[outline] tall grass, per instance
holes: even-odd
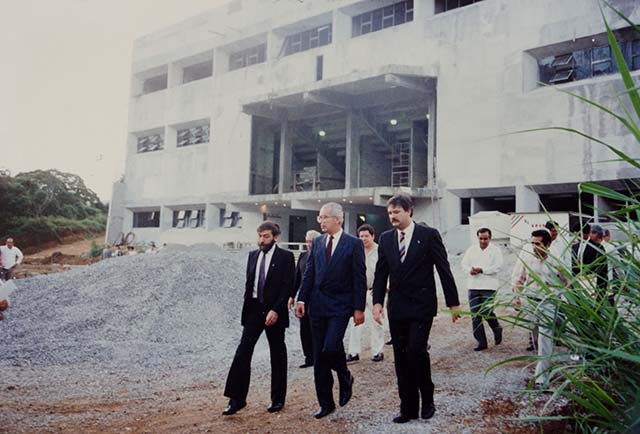
[[[502,316],[502,320],[528,330],[550,329],[553,338],[559,345],[551,356],[545,356],[553,363],[547,372],[552,374],[547,403],[548,407],[562,398],[571,402],[563,416],[577,432],[594,433],[612,432],[617,433],[640,432],[640,196],[632,191],[620,192],[592,183],[582,183],[579,187],[580,192],[590,193],[625,204],[621,209],[611,212],[600,210],[599,214],[610,218],[624,236],[612,242],[617,249],[601,258],[616,270],[613,278],[609,279],[607,291],[613,301],[613,306],[607,297],[598,296],[598,290],[590,277],[597,264],[581,267],[577,273],[551,258],[549,265],[557,274],[565,277],[568,283],[547,284],[538,276],[532,277],[540,287],[537,297],[553,307],[549,314],[540,314],[535,301],[524,304],[516,316]],[[626,90],[619,98],[620,114],[584,97],[572,94],[576,98],[615,118],[640,145],[640,88],[634,83],[617,41],[603,13],[603,19],[614,58]],[[544,130],[559,130],[579,135],[607,147],[624,163],[640,170],[640,161],[629,156],[613,145],[574,129],[562,127],[544,128]],[[639,28],[610,4],[604,3],[603,7],[611,9],[639,33]],[[536,355],[527,355],[506,360],[498,365],[524,359],[535,361],[541,359]],[[497,307],[508,307],[513,300],[496,300]],[[526,420],[541,422],[547,418],[541,415]]]

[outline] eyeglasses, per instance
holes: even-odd
[[[316,220],[317,220],[318,223],[322,223],[322,222],[331,218],[338,218],[335,216],[319,215]]]

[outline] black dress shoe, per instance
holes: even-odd
[[[321,407],[318,412],[313,416],[317,419],[318,419],[322,418],[330,414],[335,411],[335,406],[331,407],[326,407],[328,408]]]
[[[487,349],[487,346],[485,345],[479,345],[474,348],[474,351],[482,351]]]
[[[270,413],[274,413],[280,411],[284,407],[284,403],[282,402],[272,402],[270,406],[268,407],[267,411]]]
[[[388,340],[386,343],[385,341],[385,345],[392,345],[393,343],[392,339]]]
[[[343,388],[341,384],[339,396],[339,403],[342,408],[344,406],[348,403],[352,396],[352,392],[354,380],[353,374],[352,376],[350,373],[350,377],[347,383]]]
[[[494,332],[495,345],[497,345],[501,344],[503,335],[502,334],[502,328],[500,327],[501,328],[497,328]]]
[[[530,352],[535,350],[535,349],[534,345],[529,345],[526,349],[526,351]]]
[[[422,409],[421,414],[422,419],[429,419],[433,417],[435,413],[435,408],[433,404],[432,404],[427,407]]]
[[[228,416],[228,415],[232,415],[234,414],[243,408],[246,407],[246,401],[242,402],[240,402],[232,398],[229,402],[228,407],[223,411],[223,415]]]
[[[312,367],[313,365],[313,363],[311,363],[305,362],[305,363],[299,366],[299,368],[303,368]]]
[[[383,361],[384,359],[384,355],[381,353],[377,353],[379,354],[375,354],[372,358],[372,361],[377,362]]]
[[[419,418],[417,416],[408,416],[401,413],[401,414],[393,418],[393,423],[406,423],[410,421],[411,420]]]
[[[346,362],[348,363],[358,361],[360,360],[358,354],[354,355],[348,354],[346,358]]]

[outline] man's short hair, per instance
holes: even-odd
[[[481,233],[487,233],[489,234],[489,238],[492,238],[492,233],[490,229],[485,227],[482,227],[478,229],[476,233],[478,235]]]
[[[603,238],[604,236],[604,230],[600,225],[594,224],[595,225],[591,225],[591,231],[589,232],[597,234],[599,238]]]
[[[605,238],[606,236],[610,236],[611,235],[610,230],[605,228],[604,230],[604,234]]]
[[[541,237],[542,241],[545,246],[549,246],[552,242],[550,233],[545,229],[537,229],[539,230],[535,230],[531,233],[531,237]]]
[[[259,233],[265,231],[271,231],[273,237],[280,236],[281,232],[279,225],[271,221],[265,221],[259,225],[257,229],[258,234]]]
[[[413,203],[411,197],[405,194],[396,194],[390,198],[387,202],[387,206],[402,207],[405,211],[409,212],[413,210]]]
[[[582,233],[585,234],[589,234],[591,231],[591,225],[588,223],[586,223],[582,228]]]
[[[375,236],[375,229],[370,224],[366,224],[366,223],[358,227],[357,232],[358,236],[362,231],[367,231],[372,235],[370,236]]]
[[[314,230],[308,230],[305,235],[305,240],[310,239],[314,239],[321,235],[318,231]]]
[[[556,229],[557,231],[558,226],[559,226],[557,222],[552,220],[550,220],[545,223],[545,228],[549,230],[550,231]]]

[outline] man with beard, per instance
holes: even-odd
[[[456,286],[439,232],[434,228],[418,225],[412,220],[413,206],[411,197],[399,194],[392,197],[387,203],[387,212],[394,228],[380,235],[377,265],[373,287],[374,319],[381,324],[383,305],[389,282],[389,300],[387,306],[400,401],[400,414],[393,419],[393,423],[404,423],[418,418],[421,398],[422,402],[421,417],[426,420],[434,416],[435,411],[428,345],[429,336],[434,317],[437,312],[437,300],[433,267],[438,271],[447,306],[454,310],[459,309],[459,300]],[[455,322],[460,316],[454,311],[451,318]]]
[[[259,239],[258,244],[260,249],[250,252],[247,267],[244,301],[241,317],[243,332],[228,375],[224,393],[230,400],[227,408],[223,411],[223,415],[231,415],[245,407],[250,382],[251,360],[255,345],[264,330],[269,343],[271,364],[271,404],[266,411],[271,413],[280,411],[284,406],[286,394],[287,372],[287,351],[285,343],[285,329],[289,326],[287,301],[293,287],[295,274],[294,256],[291,252],[278,248],[276,242],[281,232],[278,225],[266,220],[257,229]]]
[[[353,377],[347,367],[343,342],[344,336],[349,320],[352,315],[356,325],[363,324],[366,294],[365,253],[363,244],[361,240],[343,231],[341,226],[344,220],[344,214],[340,204],[331,202],[326,204],[321,208],[318,218],[322,231],[325,235],[314,240],[301,285],[296,310],[296,316],[301,319],[306,314],[310,316],[314,354],[314,376],[317,398],[321,408],[314,416],[319,419],[333,412],[336,408],[333,396],[333,378],[332,369],[336,371],[339,383],[339,403],[342,407],[348,403],[352,395]]]

